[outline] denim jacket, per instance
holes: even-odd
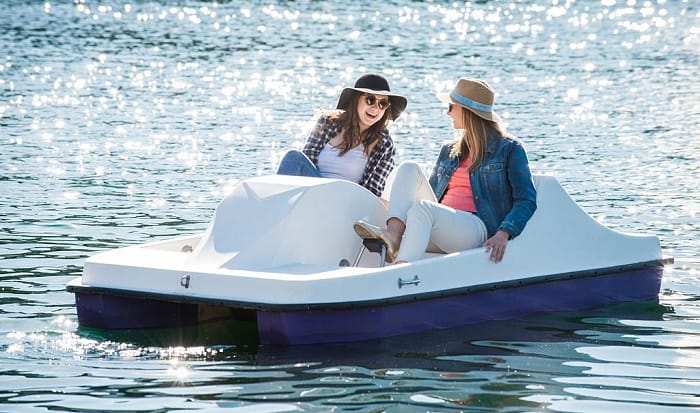
[[[532,179],[525,148],[516,140],[491,134],[489,138],[483,161],[475,172],[470,173],[470,182],[478,217],[485,223],[489,238],[499,230],[504,230],[514,238],[520,234],[536,209],[536,192]],[[460,163],[460,157],[451,158],[450,153],[454,143],[446,143],[442,148],[439,156],[429,180],[432,188],[438,200],[442,199],[452,175]]]

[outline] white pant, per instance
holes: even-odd
[[[436,198],[424,173],[418,164],[407,160],[399,165],[390,191],[388,218],[397,217],[407,225],[396,260],[414,261],[421,258],[425,251],[449,253],[481,246],[486,241],[487,233],[485,225],[476,215],[466,211],[462,211],[440,204]]]

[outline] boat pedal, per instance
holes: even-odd
[[[355,261],[354,266],[357,267],[365,250],[376,253],[380,254],[380,267],[384,267],[387,249],[386,244],[382,240],[371,238],[364,238],[363,241],[363,245]]]

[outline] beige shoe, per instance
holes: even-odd
[[[386,255],[385,259],[389,264],[395,260],[398,253],[399,247],[394,241],[389,238],[387,234],[378,227],[360,220],[355,223],[353,227],[358,236],[363,239],[374,239],[381,240],[386,246]]]

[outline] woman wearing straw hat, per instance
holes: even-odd
[[[450,93],[437,96],[450,105],[446,113],[452,120],[452,127],[463,131],[460,140],[444,144],[429,180],[416,162],[403,162],[397,169],[396,177],[391,189],[390,204],[386,231],[359,220],[354,227],[360,237],[380,239],[387,245],[387,261],[406,262],[420,259],[426,250],[446,253],[473,248],[484,245],[493,262],[500,262],[504,255],[508,240],[519,235],[536,209],[536,195],[526,153],[518,140],[506,133],[493,109],[494,92],[487,83],[477,79],[461,78]]]
[[[280,163],[277,173],[287,175],[322,177],[343,179],[355,182],[369,190],[377,196],[381,196],[387,177],[395,165],[394,159],[396,151],[393,141],[387,127],[389,121],[397,119],[407,106],[406,98],[391,92],[387,81],[382,75],[369,73],[358,78],[353,87],[344,88],[339,98],[336,111],[322,113],[310,134],[302,151],[294,150],[287,152]]]

